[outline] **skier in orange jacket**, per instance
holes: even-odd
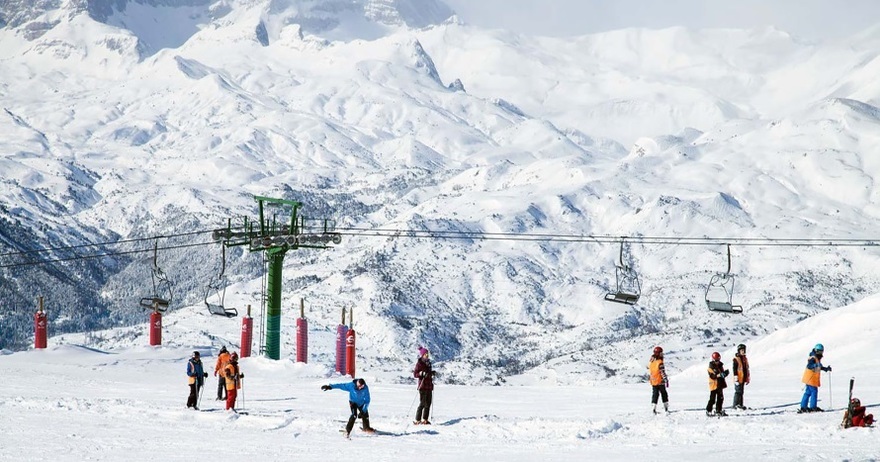
[[[658,397],[662,397],[662,400],[665,411],[669,413],[667,388],[669,384],[668,378],[665,370],[662,347],[658,346],[654,349],[648,365],[649,373],[649,380],[652,387],[652,397],[653,413],[657,415],[657,407]]]
[[[229,361],[231,356],[225,346],[221,347],[215,366],[214,375],[216,378],[225,367]],[[224,377],[220,376],[218,379],[217,396],[216,400],[226,400],[226,382]]]

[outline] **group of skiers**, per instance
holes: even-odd
[[[226,410],[234,409],[238,391],[241,387],[244,374],[240,371],[238,363],[238,355],[235,351],[230,354],[225,346],[222,346],[215,365],[214,376],[219,376],[217,394],[217,400],[226,400]],[[187,373],[190,390],[187,402],[187,407],[199,411],[199,399],[201,390],[208,375],[204,370],[200,357],[200,351],[194,351],[187,364]]]
[[[235,410],[235,402],[244,377],[239,368],[238,355],[235,351],[230,354],[225,346],[220,349],[215,366],[214,376],[219,376],[216,400],[226,400],[226,410]],[[321,385],[322,390],[340,389],[349,392],[349,405],[351,413],[345,429],[345,436],[348,437],[357,419],[361,418],[363,432],[375,433],[369,421],[370,392],[365,380],[359,377],[349,382]],[[421,345],[418,349],[419,356],[413,370],[413,377],[418,379],[419,405],[416,410],[415,425],[430,425],[429,416],[432,403],[434,385],[433,378],[437,373],[433,369],[429,351]],[[190,391],[187,401],[187,408],[198,409],[200,391],[208,374],[204,371],[199,351],[194,351],[187,364],[187,373]]]
[[[805,386],[798,413],[815,412],[824,411],[817,406],[818,392],[820,385],[821,372],[832,372],[832,367],[821,364],[825,347],[821,344],[816,344],[810,353],[802,379]],[[710,395],[706,408],[706,416],[728,416],[723,407],[724,398],[723,391],[727,386],[726,378],[730,375],[730,371],[724,368],[720,353],[713,351],[707,371]],[[658,398],[662,398],[665,410],[669,412],[667,389],[669,382],[665,369],[662,347],[658,346],[654,349],[648,365],[650,383],[652,387],[652,404],[654,414],[658,413],[657,408]],[[750,373],[745,344],[739,344],[733,360],[733,374],[735,385],[733,409],[746,409],[743,403],[745,385],[750,384]],[[857,426],[870,426],[873,422],[873,414],[868,414],[857,398],[851,398],[844,420],[844,427]]]

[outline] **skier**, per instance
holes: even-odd
[[[430,425],[432,423],[428,420],[430,410],[432,403],[432,397],[434,385],[433,378],[436,373],[432,368],[429,351],[425,348],[420,346],[418,350],[419,356],[413,372],[414,377],[419,379],[417,387],[420,400],[417,409],[414,424]]]
[[[866,414],[866,407],[861,405],[859,398],[852,398],[850,408],[852,409],[851,424],[845,428],[871,426],[874,422],[873,414]],[[845,424],[849,419],[849,415],[848,417],[849,410],[846,410],[844,416],[844,420]]]
[[[658,394],[662,399],[664,409],[669,413],[667,388],[669,384],[668,378],[666,374],[663,356],[663,351],[662,347],[658,346],[654,348],[653,353],[650,359],[648,367],[650,376],[650,383],[652,387],[652,397],[653,413],[657,415],[657,408]]]
[[[743,398],[745,385],[750,383],[750,373],[748,361],[746,354],[746,345],[740,343],[737,347],[737,352],[733,359],[733,373],[735,380],[735,388],[733,409],[746,409],[743,402]]]
[[[227,392],[225,409],[235,411],[235,406],[237,395],[237,390],[241,388],[241,381],[244,377],[243,373],[241,373],[238,363],[238,356],[237,352],[232,352],[229,361],[223,369],[221,373],[225,380],[226,392]]]
[[[729,375],[730,371],[725,369],[721,360],[721,355],[717,352],[713,352],[711,356],[712,359],[707,370],[709,378],[709,384],[710,396],[707,404],[706,411],[707,416],[727,416],[727,414],[722,408],[724,399],[723,390],[727,385],[725,378]],[[715,414],[712,413],[713,405],[715,408]]]
[[[805,390],[801,402],[799,413],[810,412],[822,412],[823,410],[817,407],[818,393],[818,388],[821,386],[820,381],[821,371],[832,372],[831,366],[823,366],[821,362],[824,352],[824,346],[817,343],[811,352],[803,375],[802,380],[805,385]]]
[[[344,390],[349,392],[349,401],[351,413],[344,432],[346,437],[348,438],[357,418],[362,418],[362,428],[365,433],[375,433],[375,430],[370,426],[368,409],[370,402],[370,394],[369,389],[364,379],[359,378],[348,382],[325,385],[321,385],[321,390],[326,391],[333,389],[337,389]]]
[[[214,376],[218,378],[217,396],[216,400],[220,401],[226,399],[226,381],[222,374],[219,378],[217,374],[221,373],[230,359],[230,355],[226,347],[222,346],[219,353],[215,366]]]
[[[203,370],[203,368],[199,351],[194,351],[187,364],[187,374],[190,391],[187,401],[187,408],[192,408],[198,411],[198,397],[199,391],[202,386],[207,375]]]

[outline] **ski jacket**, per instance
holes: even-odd
[[[370,401],[370,394],[368,386],[365,384],[363,388],[359,390],[356,388],[355,381],[347,382],[335,384],[330,384],[331,389],[337,389],[344,390],[349,392],[349,401],[357,405],[362,411],[367,412]]]
[[[816,387],[820,387],[820,380],[821,372],[823,367],[821,363],[821,357],[815,355],[815,351],[813,351],[809,358],[801,381],[805,384]]]
[[[710,361],[708,369],[707,368],[709,379],[709,391],[722,390],[727,387],[726,380],[725,378],[729,372],[724,370],[723,363],[720,361]]]
[[[226,390],[234,390],[241,388],[240,376],[241,378],[240,370],[237,362],[229,362],[223,369],[222,375],[225,379]]]
[[[433,390],[434,386],[433,382],[434,370],[433,372],[430,359],[422,357],[417,360],[413,373],[415,378],[419,379],[417,387],[418,390]]]
[[[203,382],[203,376],[204,372],[201,360],[194,358],[190,358],[187,364],[187,370],[188,382],[190,385],[194,384],[198,384],[198,386],[202,386]]]
[[[665,370],[664,361],[662,357],[659,358],[652,355],[648,366],[650,377],[650,383],[652,386],[663,385],[668,385],[668,379]]]
[[[870,414],[866,416],[866,406],[860,406],[853,409],[852,422],[852,427],[862,427],[873,423],[873,415]]]
[[[733,374],[734,374],[736,383],[742,384],[750,382],[750,377],[748,360],[746,356],[741,354],[737,353],[733,360]]]
[[[223,352],[225,353],[220,353],[217,359],[214,371],[215,375],[219,374],[230,360],[231,356],[229,352]]]

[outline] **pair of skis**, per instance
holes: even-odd
[[[843,422],[841,424],[842,428],[846,429],[852,427],[852,417],[854,409],[853,405],[852,396],[852,392],[854,384],[854,378],[851,378],[849,385],[849,396],[847,410],[844,416]]]

